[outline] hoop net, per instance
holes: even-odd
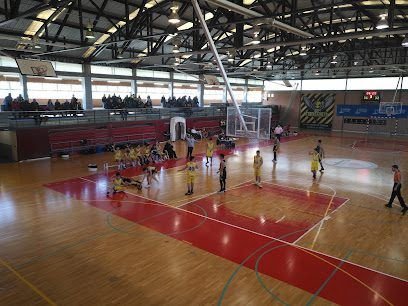
[[[379,109],[378,113],[381,114],[391,117],[402,113],[402,103],[398,102],[380,102]]]
[[[234,137],[243,137],[261,139],[270,139],[271,109],[267,108],[241,108],[241,112],[247,128],[247,132],[246,132],[240,119],[239,115],[237,111],[234,107],[227,107],[227,118],[226,135]]]

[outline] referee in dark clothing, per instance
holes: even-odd
[[[392,166],[392,170],[394,173],[394,183],[391,196],[389,202],[385,206],[389,208],[391,208],[395,197],[398,197],[398,199],[402,208],[401,212],[402,212],[403,215],[407,212],[408,208],[406,205],[404,200],[401,194],[401,173],[397,164]]]

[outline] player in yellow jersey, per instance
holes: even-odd
[[[258,150],[257,149],[256,154],[254,157],[254,161],[253,165],[255,178],[255,183],[258,187],[262,188],[261,183],[261,168],[263,164],[263,159],[261,155],[260,157],[260,151]]]
[[[114,194],[118,192],[123,192],[124,190],[124,186],[125,184],[121,176],[120,172],[116,172],[115,176],[113,177],[112,178],[112,182],[110,187],[108,188],[107,195],[108,197],[110,194],[110,190]]]
[[[141,166],[143,163],[142,153],[142,149],[140,145],[138,145],[135,150],[135,153],[138,161]]]
[[[118,164],[118,170],[124,169],[125,167],[123,159],[123,155],[122,150],[118,147],[116,147],[114,151],[114,159]]]
[[[206,151],[206,165],[208,168],[209,160],[210,158],[210,162],[212,166],[213,159],[214,145],[215,147],[213,140],[212,142],[212,138],[209,138],[207,142]]]
[[[135,148],[132,146],[131,146],[129,151],[129,155],[130,161],[133,167],[135,167],[137,164],[137,157],[138,159],[137,154]]]
[[[315,148],[312,152],[308,153],[311,155],[311,171],[313,174],[313,179],[316,179],[316,173],[318,169],[319,165],[319,155],[318,148]]]
[[[198,168],[196,162],[194,162],[194,156],[190,156],[189,161],[184,168],[179,170],[180,171],[188,170],[186,171],[187,185],[188,190],[186,194],[184,195],[189,195],[193,194],[194,184],[196,175],[196,171]]]

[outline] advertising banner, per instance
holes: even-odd
[[[303,94],[301,97],[300,125],[301,128],[322,129],[326,129],[330,130],[332,126],[332,122],[334,114],[334,109],[335,93],[320,93],[318,94]]]

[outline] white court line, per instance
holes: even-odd
[[[208,219],[209,220],[242,230],[250,233],[277,241],[292,247],[309,252],[313,252],[321,255],[327,257],[341,261],[367,270],[387,276],[408,283],[408,281],[398,277],[388,274],[384,272],[375,270],[340,258],[298,245],[273,237],[257,232],[232,224],[219,220],[206,216],[201,215],[197,213],[177,207],[172,206],[160,201],[150,199],[146,197],[130,193],[129,194],[149,200],[177,210]],[[91,182],[95,184],[98,183],[93,181],[80,177],[80,179]],[[352,275],[349,271],[348,273]],[[81,200],[86,201],[87,200]]]
[[[296,244],[297,243],[303,238],[317,226],[321,223],[323,224],[324,220],[325,222],[324,218],[318,222],[314,225],[307,231],[303,234],[297,239],[292,243]],[[340,208],[344,206],[344,205],[351,200],[347,199],[342,205],[338,207],[325,217],[329,216],[335,212]]]
[[[274,223],[278,223],[285,219],[285,215],[283,216],[278,220]]]
[[[307,192],[318,194],[325,195],[331,197],[332,197],[332,194],[325,193],[321,192],[313,191],[306,189],[304,189],[296,187],[288,186],[280,184],[269,182],[271,180],[265,180],[264,183],[272,185],[280,186],[281,187],[294,189]],[[348,198],[340,197],[343,199],[349,200]],[[321,184],[322,186],[323,186],[323,184]],[[328,186],[326,185],[324,185],[324,186]]]

